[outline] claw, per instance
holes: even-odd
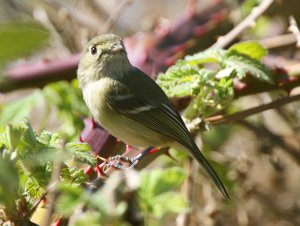
[[[104,162],[99,165],[97,165],[97,173],[99,177],[109,177],[105,172],[107,168],[107,162]]]
[[[119,170],[130,169],[135,167],[141,159],[149,153],[158,150],[151,146],[145,150],[135,157],[133,158],[129,158],[128,156],[118,155],[113,156],[108,158],[109,159],[105,159],[99,156],[96,157],[102,161],[104,161],[99,165],[97,166],[97,170],[98,176],[103,177],[108,177],[108,176],[105,172],[108,168],[112,167]],[[120,162],[124,162],[129,163],[129,166],[125,166]]]

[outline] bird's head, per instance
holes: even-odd
[[[95,80],[99,79],[107,73],[114,73],[121,70],[126,65],[130,65],[126,54],[126,50],[123,43],[122,38],[116,35],[112,34],[106,34],[97,36],[90,40],[84,49],[82,54],[77,73],[78,75],[79,84],[82,88],[88,81]]]

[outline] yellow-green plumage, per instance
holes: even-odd
[[[224,196],[228,198],[227,191],[218,176],[197,147],[180,116],[170,103],[166,95],[158,85],[153,80],[140,70],[131,65],[126,55],[126,52],[120,37],[112,34],[108,34],[95,37],[88,43],[83,53],[78,69],[78,78],[79,84],[83,92],[84,99],[92,114],[96,121],[100,123],[106,130],[116,137],[128,144],[138,147],[159,146],[170,146],[185,150],[194,156],[214,182]]]

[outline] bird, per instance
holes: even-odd
[[[150,146],[161,147],[172,147],[178,150],[185,150],[196,159],[214,183],[225,198],[229,199],[228,193],[220,178],[195,143],[183,120],[171,103],[169,99],[160,86],[150,77],[142,71],[131,64],[128,58],[125,46],[121,37],[114,34],[102,34],[91,39],[83,50],[77,71],[78,84],[83,94],[83,98],[93,117],[99,124],[111,134],[120,140],[134,147],[146,148]]]

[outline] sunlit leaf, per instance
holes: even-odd
[[[87,163],[93,166],[97,165],[96,164],[96,159],[92,152],[92,150],[89,144],[85,143],[70,143],[66,144],[66,149],[71,152],[74,156],[75,157],[83,162]]]
[[[256,42],[252,41],[248,41],[246,42],[242,42],[235,44],[229,48],[228,52],[230,53],[232,51],[237,52],[241,54],[247,55],[247,56],[257,60],[261,60],[267,53],[267,48],[266,50],[263,46]]]
[[[25,97],[11,102],[4,105],[0,108],[0,125],[4,125],[8,123],[17,123],[24,119],[29,117],[33,107],[40,103],[42,99],[41,91],[37,91]]]
[[[25,55],[30,53],[37,48],[41,47],[41,46],[46,44],[49,37],[49,33],[44,27],[39,24],[35,23],[9,23],[7,24],[1,24],[0,27],[0,61],[7,60],[11,60]]]

